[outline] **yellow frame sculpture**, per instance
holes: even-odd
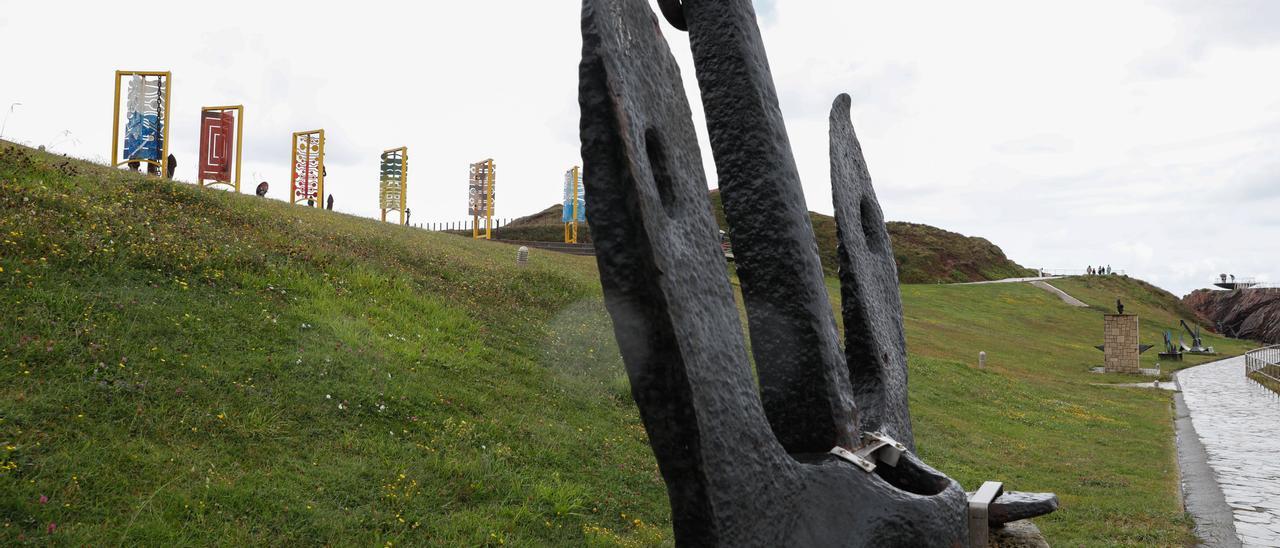
[[[494,204],[494,188],[496,180],[496,167],[492,158],[470,165],[469,190],[478,184],[483,184],[483,192],[485,196],[485,230],[484,239],[492,239],[492,220]],[[480,213],[472,206],[469,211],[473,217],[473,239],[481,238],[479,231]]]
[[[572,178],[571,184],[572,188],[571,200],[573,205],[571,213],[570,222],[565,223],[564,231],[564,243],[578,243],[578,237],[579,221],[578,223],[579,212],[578,208],[579,196],[578,192],[581,178],[581,168],[575,165],[570,171]]]
[[[399,225],[405,225],[405,209],[407,206],[407,192],[409,168],[409,155],[407,146],[400,147],[386,150],[381,154],[386,155],[399,152],[402,163],[400,181],[400,190]],[[379,199],[381,210],[381,220],[385,223],[388,211],[396,211],[397,209],[389,209],[385,207],[387,205],[384,197],[385,188],[384,187],[385,181],[380,180],[379,193]]]
[[[325,191],[324,186],[324,176],[325,132],[324,129],[294,132],[292,137],[291,154],[291,203],[295,204],[306,201],[306,196],[298,197],[297,184],[299,179],[298,166],[299,153],[298,155],[300,138],[304,138],[308,144],[318,141],[316,149],[317,194],[311,207],[324,208]],[[309,146],[304,156],[309,164],[311,157],[310,147]]]
[[[202,107],[201,113],[202,121],[207,112],[217,112],[236,111],[236,145],[234,162],[235,162],[234,178],[232,183],[226,183],[219,181],[211,181],[206,185],[205,179],[201,173],[201,166],[197,166],[197,174],[200,186],[211,186],[218,184],[227,184],[233,187],[236,193],[240,193],[241,181],[241,169],[244,117],[244,110],[243,105]],[[199,157],[198,153],[197,162]]]
[[[163,78],[164,98],[164,109],[160,132],[161,144],[160,161],[142,160],[137,161],[155,165],[159,168],[160,177],[163,177],[167,168],[166,164],[169,153],[169,125],[170,117],[172,77],[170,71],[135,71],[115,70],[112,147],[110,158],[112,167],[115,168],[135,160],[126,159],[119,161],[120,153],[119,149],[121,102],[121,82],[123,77],[134,76]]]

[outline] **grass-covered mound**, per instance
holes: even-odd
[[[146,178],[0,144],[0,462],[0,545],[48,537],[68,545],[380,545],[384,542],[462,546],[505,543],[573,545],[596,540],[646,544],[670,537],[665,493],[633,406],[608,385],[620,371],[610,332],[591,324],[603,314],[592,260],[559,257],[518,269],[506,247],[249,197]]]
[[[216,544],[653,545],[671,542],[666,494],[626,387],[592,259],[535,251],[527,268],[516,268],[512,247],[150,179],[0,144],[0,501],[0,544],[60,542],[67,545]],[[1052,295],[1023,283],[969,286],[904,285],[913,417],[923,458],[973,489],[984,479],[1003,479],[1011,489],[1057,491],[1064,508],[1039,522],[1055,545],[1184,545],[1193,539],[1178,499],[1169,394],[1092,385],[1138,379],[1087,374],[1088,366],[1100,364],[1101,311],[1068,307]],[[1144,318],[1158,319],[1146,285],[1115,286]],[[1064,283],[1062,288],[1100,306],[1113,299]],[[1210,337],[1207,342],[1231,353],[1244,345]],[[986,371],[974,367],[980,349],[990,354]]]
[[[956,285],[902,285],[911,378],[910,400],[919,449],[926,460],[974,490],[983,480],[1002,479],[1007,489],[1057,492],[1063,506],[1057,513],[1037,520],[1052,545],[1184,546],[1193,538],[1180,501],[1170,395],[1165,391],[1095,386],[1099,383],[1128,383],[1150,381],[1145,377],[1093,374],[1087,369],[1102,364],[1102,353],[1092,347],[1102,342],[1101,310],[1070,307],[1048,292],[1026,284]],[[1146,312],[1146,286],[1136,283],[1124,286],[1140,313]],[[1206,342],[1225,352],[1240,353],[1249,345],[1208,335]],[[978,352],[987,351],[987,370],[977,370]],[[1202,357],[1188,357],[1187,365],[1210,360]],[[1058,286],[1070,292],[1075,285],[1069,281]],[[1144,319],[1143,342],[1150,330]],[[1090,294],[1076,295],[1089,302]]]
[[[1167,291],[1141,280],[1124,276],[1107,276],[1082,276],[1051,282],[1057,287],[1090,305],[1090,309],[1098,313],[1114,313],[1117,297],[1123,302],[1126,314],[1138,314],[1139,320],[1140,342],[1156,346],[1140,356],[1141,366],[1149,368],[1159,363],[1163,372],[1170,372],[1214,360],[1241,354],[1254,345],[1245,341],[1229,339],[1214,334],[1202,323],[1200,330],[1205,346],[1213,346],[1219,356],[1208,356],[1185,354],[1183,362],[1170,362],[1159,358],[1158,354],[1164,350],[1163,333],[1169,330],[1176,345],[1180,334],[1187,345],[1191,344],[1191,335],[1184,330],[1178,320],[1184,320],[1194,329],[1200,318],[1180,299]],[[1100,322],[1096,330],[1096,344],[1103,344],[1102,326]]]
[[[887,223],[901,283],[946,283],[984,281],[1035,275],[1033,270],[1023,267],[1008,259],[1000,248],[984,238],[966,236],[926,225],[892,221]],[[555,205],[533,215],[517,219],[497,232],[496,238],[512,240],[563,241],[563,225],[561,221],[561,206]],[[836,255],[837,230],[835,220],[831,216],[810,212],[810,217],[826,275],[835,276],[838,265]],[[721,229],[728,230],[718,189],[710,192],[711,207]],[[579,242],[590,242],[589,228],[583,224],[579,230]]]

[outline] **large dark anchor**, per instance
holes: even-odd
[[[646,0],[584,0],[580,75],[581,139],[591,226],[606,301],[640,412],[668,489],[677,543],[690,546],[960,546],[968,544],[967,499],[959,484],[917,459],[908,410],[906,356],[897,275],[889,239],[851,121],[848,96],[837,97],[831,115],[832,181],[838,227],[842,311],[847,341],[865,341],[842,350],[800,184],[750,0],[659,0],[660,8],[674,26],[688,29],[745,305],[759,385],[758,392],[710,206],[698,145],[679,71]]]

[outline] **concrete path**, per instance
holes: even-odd
[[[955,285],[981,285],[988,284],[1011,283],[1017,283],[1052,280],[1059,277],[1047,276],[1045,277],[1034,277],[1012,278],[974,282],[967,282],[952,284]]]
[[[1047,291],[1057,296],[1065,303],[1073,307],[1088,307],[1089,305],[1077,299],[1063,291],[1055,287],[1044,281],[1038,280],[1034,280],[1029,284]]]
[[[1088,307],[1087,304],[1073,297],[1061,290],[1051,285],[1047,282],[1058,278],[1050,276],[1048,277],[1037,277],[1009,278],[998,280],[975,282],[959,283],[953,285],[976,285],[1010,283],[1029,283],[1034,286],[1050,292],[1057,296],[1065,303],[1074,307]]]
[[[1197,520],[1197,533],[1212,546],[1280,547],[1280,396],[1245,378],[1243,357],[1236,357],[1180,371],[1176,377],[1182,391],[1178,400],[1183,404],[1190,419],[1187,432],[1178,425],[1180,462],[1186,456],[1190,466],[1183,466],[1183,484],[1188,510]],[[1223,526],[1224,517],[1222,503],[1229,509],[1235,537],[1241,544],[1234,544]],[[1202,446],[1200,459],[1207,462],[1212,474],[1197,473],[1195,463],[1198,444]],[[1216,486],[1219,496],[1212,493]]]
[[[1176,392],[1178,389],[1176,382],[1169,382],[1151,381],[1153,382],[1129,383],[1090,383],[1093,386],[1127,388],[1150,389],[1156,389]]]

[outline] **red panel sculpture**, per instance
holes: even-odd
[[[235,118],[233,113],[228,111],[205,111],[202,116],[200,150],[200,176],[202,180],[229,183],[231,179],[231,170],[233,154],[233,143],[235,124]]]

